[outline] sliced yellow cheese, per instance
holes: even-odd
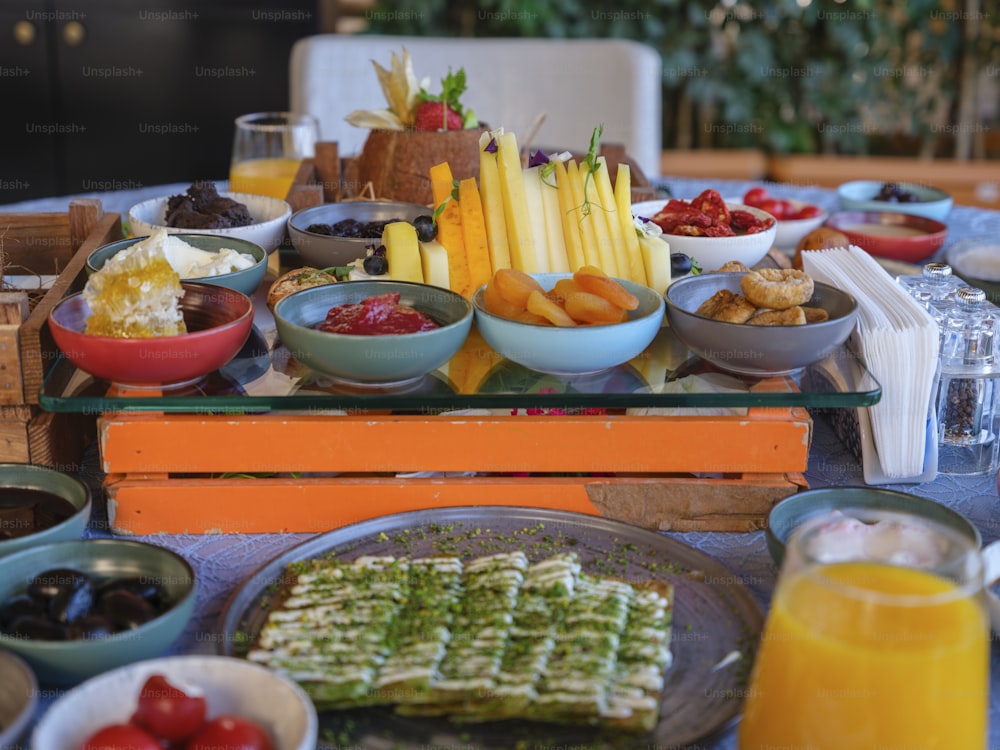
[[[498,153],[498,166],[511,262],[511,266],[526,273],[534,273],[538,271],[524,187],[524,181],[515,133],[507,132],[497,137]]]
[[[574,272],[586,264],[583,247],[579,222],[576,214],[573,189],[566,165],[561,161],[557,161],[555,171],[560,215],[568,267],[569,272]],[[576,162],[570,162],[574,167]]]
[[[386,256],[389,268],[388,272],[390,277],[395,280],[423,283],[424,279],[416,231],[412,224],[400,221],[391,223],[385,226],[382,236],[382,243],[386,248]]]
[[[606,216],[606,211],[603,206],[597,188],[597,173],[603,170],[598,168],[594,173],[589,172],[589,168],[585,164],[580,166],[580,171],[586,203],[590,210],[584,209],[583,221],[585,225],[589,222],[593,227],[596,240],[596,248],[599,261],[596,265],[608,275],[615,277],[619,276],[618,266]]]
[[[448,254],[446,248],[436,240],[419,243],[419,252],[424,282],[429,284],[447,289],[451,289],[449,277]]]
[[[492,277],[492,272],[485,221],[480,193],[475,178],[470,177],[459,181],[459,205],[461,213],[461,222],[469,276],[469,287],[463,290],[455,290],[467,298],[471,298],[475,291],[486,283]]]
[[[505,215],[496,154],[482,150],[492,138],[487,132],[482,135],[487,141],[481,145],[480,158],[480,192],[485,220],[491,267],[495,270],[511,266]]]
[[[544,209],[542,201],[540,174],[540,167],[536,166],[522,170],[522,174],[535,262],[535,268],[537,272],[548,272],[550,268],[548,245],[546,230]]]
[[[664,294],[671,281],[670,248],[668,242],[659,236],[643,234],[638,236],[641,250],[646,278],[646,284],[660,294]]]
[[[559,188],[554,163],[547,174],[545,168],[539,168],[540,193],[544,219],[548,253],[548,267],[551,272],[570,272],[560,204]]]
[[[614,190],[618,217],[622,235],[625,243],[629,276],[633,281],[646,285],[647,281],[642,253],[640,249],[634,221],[631,211],[631,178],[629,165],[625,163],[619,163]]]
[[[444,246],[448,253],[449,281],[451,289],[459,292],[469,286],[469,271],[461,223],[461,211],[458,203],[453,194],[455,187],[454,180],[450,166],[446,161],[431,167],[430,172],[431,185],[437,225],[437,241]]]
[[[628,280],[637,281],[631,274],[625,238],[622,233],[621,226],[618,216],[617,203],[611,181],[606,158],[600,155],[597,159],[599,167],[593,174],[593,180],[596,185],[600,209],[607,225],[619,278]]]
[[[597,239],[593,223],[586,220],[584,213],[584,196],[583,181],[581,171],[575,161],[571,160],[567,163],[567,173],[572,190],[573,206],[571,210],[571,218],[578,223],[582,244],[584,259],[584,265],[589,265],[600,267],[600,259],[597,247]]]

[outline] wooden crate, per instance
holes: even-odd
[[[408,414],[331,416],[302,414],[214,415],[138,413],[105,414],[97,422],[111,528],[121,534],[236,532],[316,532],[400,511],[459,505],[522,505],[564,509],[622,519],[651,529],[741,531],[763,528],[768,511],[778,500],[803,489],[813,424],[804,408],[750,408],[746,416],[638,416],[614,415],[450,417]],[[398,477],[398,472],[442,472],[433,477]],[[762,387],[787,387],[782,379],[763,382]]]
[[[0,213],[0,238],[6,275],[57,275],[56,281],[42,295],[9,289],[0,294],[0,461],[46,465],[68,471],[78,470],[85,446],[94,438],[95,415],[46,413],[39,408],[39,391],[45,375],[58,355],[58,350],[47,329],[48,312],[66,295],[81,289],[86,279],[85,261],[92,250],[123,236],[119,214],[103,212],[100,199],[72,200],[66,213]]]

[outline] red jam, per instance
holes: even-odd
[[[358,303],[338,305],[330,309],[325,320],[315,327],[319,330],[332,333],[354,335],[384,335],[403,334],[435,329],[440,327],[435,321],[425,314],[409,306],[399,304],[400,292],[391,292],[383,295],[369,297]]]

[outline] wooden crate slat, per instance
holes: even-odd
[[[785,420],[732,417],[687,417],[543,416],[485,417],[349,416],[323,417],[294,415],[220,416],[145,414],[103,415],[97,424],[104,470],[110,473],[157,472],[209,473],[214,472],[360,471],[601,472],[633,473],[708,472],[800,472],[806,469],[812,426],[809,415],[795,416],[785,410]]]

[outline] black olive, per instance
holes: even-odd
[[[28,596],[47,602],[55,598],[63,589],[74,585],[78,578],[86,576],[79,571],[68,568],[58,568],[45,571],[32,579],[27,588]]]
[[[692,268],[692,261],[690,257],[683,253],[671,253],[671,270],[672,274],[681,275],[689,273]]]
[[[130,577],[107,581],[98,588],[95,599],[99,603],[102,598],[113,591],[127,591],[145,600],[158,609],[167,602],[168,596],[162,586],[149,578],[141,577]]]
[[[119,590],[110,592],[101,598],[98,609],[96,613],[106,617],[117,630],[128,630],[139,626],[155,618],[159,613],[155,607],[140,597],[127,591]]]
[[[67,633],[67,638],[71,640],[87,640],[100,639],[112,634],[116,631],[112,622],[102,615],[91,614],[72,623],[69,627]]]
[[[332,234],[332,227],[328,224],[320,224],[318,223],[307,226],[306,231],[312,233],[324,235],[328,236]]]
[[[382,255],[372,255],[366,257],[363,262],[363,268],[366,273],[373,276],[381,275],[388,272],[388,262],[386,256]]]
[[[80,573],[72,582],[62,588],[56,596],[49,601],[48,614],[51,619],[62,624],[68,624],[87,615],[90,611],[94,600],[94,582],[88,577]]]
[[[40,601],[25,594],[21,594],[12,597],[5,601],[0,607],[0,627],[5,627],[19,617],[27,615],[40,616],[44,616],[46,609],[45,605]]]
[[[412,223],[417,232],[418,240],[422,242],[429,242],[435,239],[437,232],[437,227],[432,216],[426,215],[422,215],[415,218]]]
[[[43,617],[27,615],[15,619],[5,631],[11,635],[22,638],[44,641],[61,641],[66,639],[66,629],[61,625]]]

